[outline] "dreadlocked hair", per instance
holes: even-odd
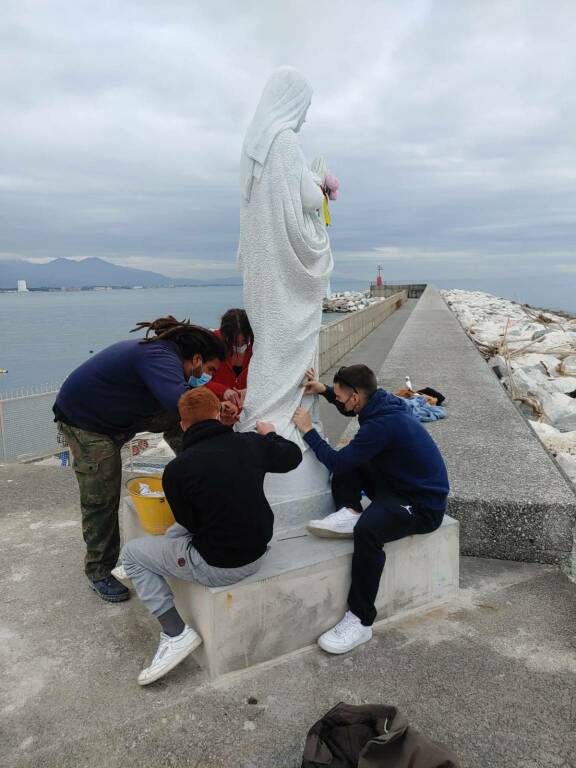
[[[231,352],[237,337],[242,334],[246,339],[246,343],[252,345],[254,342],[254,336],[246,311],[239,308],[233,308],[226,311],[221,319],[220,326],[220,331],[226,345]]]
[[[199,353],[204,361],[215,358],[223,361],[226,356],[226,349],[223,343],[212,331],[190,323],[189,319],[179,321],[172,316],[165,316],[149,322],[139,322],[130,332],[140,331],[146,329],[146,336],[140,343],[144,344],[162,340],[169,340],[175,343],[184,359],[189,359]]]

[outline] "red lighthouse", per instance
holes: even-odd
[[[378,273],[376,281],[376,285],[377,287],[381,287],[383,283],[381,275],[382,270],[382,266],[378,265],[377,269]]]

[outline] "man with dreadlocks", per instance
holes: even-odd
[[[120,602],[129,599],[129,591],[110,574],[119,557],[120,541],[118,515],[122,477],[121,447],[139,431],[158,431],[177,426],[179,421],[177,405],[180,398],[189,388],[188,381],[192,376],[203,382],[216,370],[226,355],[226,350],[221,340],[211,331],[170,316],[138,324],[134,331],[147,329],[143,340],[127,340],[113,344],[87,360],[70,374],[61,387],[53,409],[60,430],[70,446],[74,468],[80,491],[83,535],[86,544],[85,571],[91,588],[102,598],[110,602]]]

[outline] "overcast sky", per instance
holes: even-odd
[[[150,269],[174,276],[221,277],[235,274],[239,205],[238,175],[240,146],[265,80],[277,65],[291,64],[308,76],[315,94],[300,140],[309,159],[322,152],[341,183],[340,199],[332,205],[331,236],[337,275],[366,278],[382,263],[385,277],[395,279],[562,274],[576,283],[576,87],[576,3],[572,0],[392,0],[376,2],[327,0],[235,2],[179,0],[2,0],[0,23],[0,258],[102,257],[119,264]]]

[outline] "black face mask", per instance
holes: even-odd
[[[345,409],[345,406],[348,401],[344,403],[343,403],[336,401],[333,403],[341,415],[348,417],[353,417],[357,415],[353,411],[349,411]]]

